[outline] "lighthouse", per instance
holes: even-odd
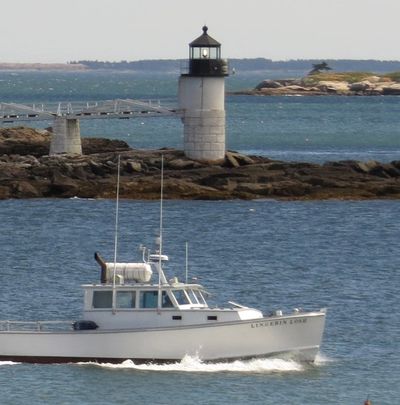
[[[208,28],[204,25],[203,34],[189,44],[189,60],[188,71],[180,75],[179,83],[178,100],[184,127],[184,153],[189,158],[202,161],[215,162],[223,160],[225,155],[225,78],[228,74],[228,66],[227,61],[221,58],[221,44],[207,34]]]

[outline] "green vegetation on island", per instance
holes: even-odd
[[[375,81],[379,79],[380,82],[396,82],[400,83],[400,71],[395,72],[380,74],[369,72],[321,72],[310,74],[302,79],[304,84],[314,85],[321,81],[329,81],[346,82],[351,84],[364,81],[367,81],[373,77]]]
[[[388,73],[375,73],[363,71],[335,72],[325,61],[320,63],[312,64],[312,68],[307,75],[301,78],[291,79],[267,79],[262,81],[254,89],[235,92],[235,94],[274,95],[351,95],[363,96],[400,95],[400,71]]]

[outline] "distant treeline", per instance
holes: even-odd
[[[151,71],[156,72],[175,72],[180,70],[181,66],[186,61],[182,60],[175,60],[163,59],[161,60],[150,60],[128,61],[119,61],[119,62],[82,60],[69,62],[69,64],[78,64],[86,66],[91,69],[99,69],[122,70],[130,70],[147,72]]]
[[[263,71],[274,70],[291,70],[306,71],[311,70],[313,64],[325,62],[335,71],[356,71],[385,72],[400,71],[400,61],[359,60],[348,60],[312,59],[279,61],[275,61],[264,58],[251,58],[247,59],[229,59],[229,67],[239,72]],[[71,64],[81,64],[86,66],[91,69],[130,70],[148,72],[178,72],[187,64],[187,60],[173,59],[155,60],[123,61],[116,62],[83,60],[68,62]]]

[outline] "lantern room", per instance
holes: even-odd
[[[207,34],[208,28],[207,26],[203,26],[203,34],[189,44],[189,76],[228,76],[228,66],[227,61],[221,58],[221,44],[210,36]]]

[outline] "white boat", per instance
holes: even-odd
[[[71,322],[20,322],[2,321],[0,335],[0,360],[7,361],[48,363],[89,361],[106,362],[120,362],[129,358],[136,363],[151,362],[176,362],[187,356],[195,356],[204,361],[216,361],[269,356],[285,354],[306,361],[313,361],[320,347],[324,326],[326,311],[304,312],[297,310],[285,315],[279,310],[265,317],[261,311],[231,302],[227,308],[210,308],[205,300],[207,294],[201,285],[181,282],[175,277],[169,280],[165,276],[162,263],[169,259],[158,250],[153,253],[143,247],[143,261],[138,263],[107,263],[96,253],[95,258],[101,265],[101,283],[83,285],[84,303],[82,320]]]
[[[101,362],[120,362],[129,359],[137,363],[158,362],[176,362],[187,356],[196,357],[203,361],[222,361],[279,355],[291,356],[299,360],[313,361],[320,348],[324,328],[326,309],[306,313],[296,309],[290,314],[283,314],[280,310],[266,316],[259,310],[231,302],[229,307],[219,308],[210,307],[206,302],[207,294],[202,285],[180,282],[176,276],[168,280],[163,269],[163,263],[169,259],[162,252],[162,206],[163,166],[162,162],[161,179],[160,235],[154,253],[142,246],[142,261],[137,263],[117,263],[118,205],[119,180],[117,188],[117,205],[114,261],[106,263],[97,252],[94,257],[101,267],[100,283],[83,285],[84,299],[82,319],[74,322],[53,321],[20,322],[0,321],[0,361],[54,363],[92,361]]]

